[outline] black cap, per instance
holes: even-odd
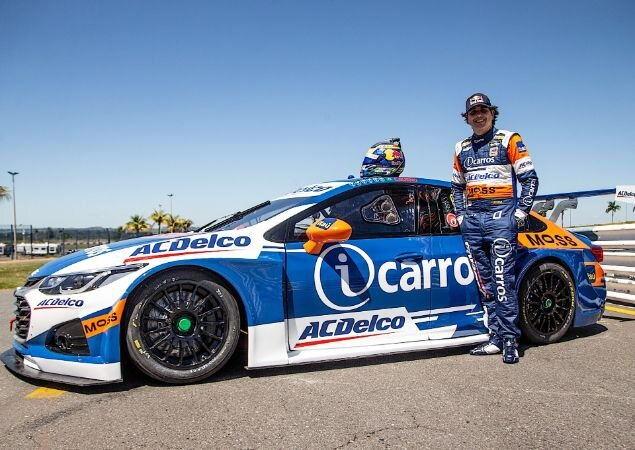
[[[491,109],[493,106],[488,96],[482,93],[475,93],[469,97],[466,101],[466,108],[465,112],[468,113],[470,109],[471,109],[477,106],[485,106]]]

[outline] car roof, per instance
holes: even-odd
[[[409,177],[366,177],[364,178],[354,178],[343,180],[337,180],[320,183],[312,184],[299,189],[295,192],[287,195],[288,196],[306,197],[306,200],[302,202],[303,204],[316,203],[351,190],[366,186],[373,186],[389,184],[420,185],[429,185],[448,188],[450,187],[450,182],[425,178]],[[323,193],[319,193],[322,189]]]

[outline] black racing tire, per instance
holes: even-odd
[[[187,269],[176,269],[164,273],[153,279],[132,296],[124,321],[126,349],[131,360],[142,372],[159,381],[176,384],[191,383],[205,379],[222,368],[232,356],[238,343],[240,330],[240,314],[236,300],[227,288],[203,272]]]
[[[555,342],[561,339],[572,325],[576,306],[576,294],[574,282],[570,274],[561,264],[546,262],[534,267],[529,271],[523,280],[519,293],[520,305],[520,315],[519,324],[525,338],[534,344],[546,344]]]

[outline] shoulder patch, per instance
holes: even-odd
[[[455,146],[455,153],[457,156],[471,145],[470,139],[468,137],[468,139],[461,141],[457,142]]]
[[[522,140],[519,140],[516,145],[518,150],[518,153],[525,153],[527,152],[527,148],[524,144]]]
[[[500,134],[503,135],[502,144],[506,147],[507,147],[512,137],[518,133],[512,131],[506,130],[498,130],[496,135]]]

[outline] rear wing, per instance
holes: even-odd
[[[556,222],[559,216],[567,209],[576,209],[578,204],[578,198],[600,196],[605,195],[616,194],[616,188],[610,188],[608,189],[602,189],[561,193],[541,195],[537,195],[535,198],[536,201],[532,209],[540,214],[546,214],[547,211],[553,210],[549,218],[552,222]],[[561,199],[556,206],[555,200],[559,199]]]

